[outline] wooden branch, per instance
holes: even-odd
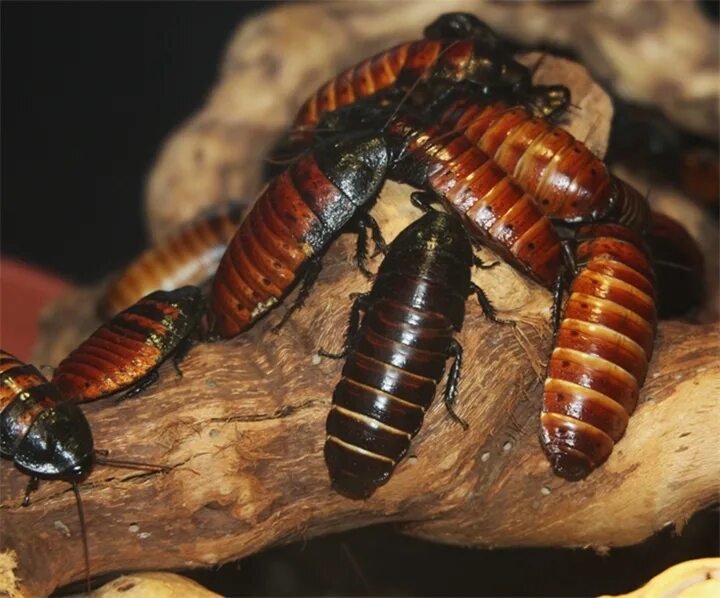
[[[717,327],[662,324],[642,403],[608,463],[583,482],[570,484],[553,476],[537,443],[543,360],[549,352],[548,294],[504,265],[478,273],[477,279],[506,317],[520,321],[518,332],[487,322],[471,300],[461,340],[467,360],[462,376],[458,410],[471,424],[467,433],[449,419],[440,401],[430,411],[408,459],[401,463],[391,481],[367,501],[351,501],[331,491],[322,455],[325,420],[342,363],[315,357],[318,348],[338,349],[350,305],[349,293],[368,289],[368,283],[351,264],[352,240],[344,236],[330,249],[319,281],[307,304],[278,335],[268,331],[283,313],[281,307],[239,339],[195,347],[184,363],[185,377],[177,378],[169,366],[162,367],[160,383],[147,393],[119,405],[107,399],[86,406],[98,447],[110,449],[113,456],[169,464],[171,473],[158,475],[99,467],[81,487],[88,525],[93,574],[119,570],[203,567],[239,558],[271,545],[381,522],[400,522],[407,533],[442,542],[481,546],[614,546],[636,543],[667,524],[681,525],[693,512],[716,499],[720,467],[716,454],[719,421],[713,415],[720,386]],[[43,483],[28,509],[19,507],[26,480],[6,461],[2,466],[3,497],[0,512],[3,546],[17,552],[19,577],[27,595],[44,595],[55,587],[83,577],[83,560],[74,500],[69,487],[61,482]],[[374,212],[389,239],[418,214],[407,199],[408,188],[388,184]]]

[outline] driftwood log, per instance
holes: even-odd
[[[381,522],[397,522],[406,533],[442,542],[479,546],[591,546],[597,549],[636,543],[668,524],[680,527],[693,512],[717,499],[720,470],[716,444],[720,423],[716,416],[720,384],[718,327],[663,323],[641,403],[609,462],[583,482],[569,484],[552,475],[536,439],[543,362],[549,351],[549,295],[505,266],[479,273],[477,279],[507,318],[519,320],[518,331],[488,323],[472,301],[460,340],[467,351],[458,409],[471,425],[466,433],[448,418],[440,401],[433,406],[409,456],[388,484],[367,501],[351,501],[331,492],[322,456],[324,422],[341,364],[314,356],[318,348],[338,349],[350,304],[349,293],[367,289],[368,283],[351,265],[352,239],[342,238],[326,254],[322,275],[305,308],[293,317],[279,334],[269,332],[282,313],[281,307],[240,339],[195,347],[184,362],[185,377],[177,378],[169,366],[162,367],[160,384],[139,397],[117,405],[106,399],[87,406],[97,445],[117,456],[167,464],[172,470],[166,475],[98,468],[82,486],[94,572],[210,566],[238,558],[272,545]],[[28,596],[44,595],[59,585],[82,578],[84,568],[73,494],[64,483],[43,483],[27,510],[19,506],[26,479],[5,462],[2,468],[2,545],[16,552],[21,586]],[[415,216],[406,199],[407,189],[388,185],[375,213],[390,238]]]
[[[177,378],[169,365],[162,366],[160,383],[140,396],[118,405],[108,399],[86,406],[98,448],[109,449],[114,457],[168,464],[169,474],[152,474],[98,467],[81,488],[88,523],[92,575],[111,571],[204,567],[243,557],[271,545],[382,522],[396,522],[405,533],[441,542],[475,546],[585,546],[597,549],[636,543],[669,524],[679,528],[692,513],[717,499],[720,468],[715,441],[718,437],[717,398],[720,394],[719,334],[717,325],[662,324],[640,406],[610,460],[585,481],[570,484],[553,476],[538,445],[537,430],[544,364],[550,349],[549,294],[505,265],[475,275],[504,317],[518,320],[517,330],[488,323],[472,300],[460,339],[466,351],[457,411],[471,424],[467,433],[449,419],[440,401],[432,407],[407,459],[401,463],[391,481],[367,501],[351,501],[331,491],[322,456],[325,419],[342,364],[316,357],[318,348],[338,349],[351,303],[349,293],[367,290],[368,283],[351,264],[354,239],[342,236],[325,255],[322,274],[304,309],[293,316],[278,335],[269,331],[286,309],[281,306],[246,334],[234,340],[195,347],[184,361],[185,377]],[[75,502],[67,484],[43,483],[28,509],[19,506],[26,481],[7,461],[0,466],[0,522],[5,590],[36,597],[85,575]],[[373,212],[390,240],[419,213],[408,202],[409,188],[388,183]],[[601,155],[611,114],[610,104],[599,99],[575,115],[571,124]],[[73,322],[92,329],[92,298],[98,291],[78,291],[57,307],[45,330],[67,330]],[[77,341],[68,333],[45,343],[40,363],[55,364]],[[165,201],[193,214],[207,198],[166,189]],[[577,102],[583,102],[581,75],[567,66],[554,81],[571,85]],[[202,163],[220,179],[227,155]],[[159,237],[169,221],[152,217],[150,222]],[[191,152],[197,130],[185,138],[183,152]],[[217,131],[232,131],[232,126],[219,122]]]

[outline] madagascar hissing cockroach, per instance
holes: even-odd
[[[87,586],[90,591],[90,562],[84,514],[78,486],[90,473],[95,464],[99,464],[158,472],[167,471],[164,467],[147,464],[111,460],[95,449],[90,427],[84,415],[78,406],[62,397],[57,387],[49,382],[34,366],[24,363],[0,348],[0,456],[13,462],[18,469],[31,478],[26,491],[23,506],[29,505],[30,493],[36,489],[40,479],[65,481],[71,483],[77,504],[85,559]]]
[[[664,214],[652,212],[652,225],[645,238],[651,254],[657,281],[657,291],[660,320],[684,316],[693,309],[701,306],[705,291],[704,265],[704,257],[696,241],[680,223]]]
[[[229,203],[207,213],[202,214],[159,245],[148,249],[129,265],[120,276],[107,287],[98,305],[98,312],[101,318],[106,319],[125,309],[149,293],[155,290],[169,291],[187,285],[198,285],[212,277],[228,243],[239,225],[245,205],[237,203]]]
[[[395,467],[408,450],[411,440],[418,432],[443,374],[448,357],[454,357],[444,392],[444,401],[452,417],[466,426],[453,410],[462,362],[462,347],[453,336],[463,325],[466,297],[475,292],[486,315],[494,321],[508,323],[497,319],[493,308],[483,291],[471,282],[471,269],[474,259],[471,243],[457,215],[431,211],[398,234],[381,265],[371,291],[358,296],[352,307],[344,352],[335,355],[321,352],[325,356],[339,358],[347,356],[340,381],[335,390],[326,428],[325,458],[333,485],[339,492],[353,498],[366,498],[389,479]],[[361,310],[364,316],[358,330]]]
[[[56,384],[66,399],[77,402],[92,400],[125,390],[125,398],[136,394],[157,380],[159,365],[171,355],[176,371],[180,374],[179,363],[193,342],[191,336],[199,328],[205,308],[205,303],[199,289],[190,285],[170,291],[154,291],[101,326],[65,358],[55,370],[52,382]]]
[[[543,213],[552,219],[567,224],[577,224],[601,221],[616,222],[643,233],[650,224],[650,210],[646,198],[630,185],[610,173],[604,163],[583,144],[562,128],[542,118],[535,116],[524,106],[511,106],[503,102],[484,104],[461,100],[454,103],[445,111],[440,120],[441,125],[447,128],[462,130],[467,138],[489,156],[527,192],[532,196]]]
[[[214,332],[224,337],[232,337],[247,329],[259,318],[280,302],[300,278],[304,277],[303,286],[297,300],[285,317],[301,306],[320,270],[320,256],[334,238],[350,223],[358,229],[358,264],[364,271],[364,257],[366,228],[370,227],[377,245],[384,247],[377,224],[367,212],[384,182],[389,158],[386,142],[378,135],[351,135],[339,141],[332,141],[318,146],[272,180],[255,202],[228,246],[213,280],[210,304]]]
[[[624,432],[630,416],[635,408],[653,350],[656,322],[655,278],[649,256],[638,233],[618,224],[597,224],[583,227],[577,231],[575,252],[569,252],[575,263],[570,269],[576,271],[556,335],[552,354],[547,367],[541,423],[541,442],[556,474],[570,480],[581,479],[605,461]]]
[[[423,127],[407,114],[400,114],[389,124],[387,136],[394,157],[388,177],[421,188],[441,198],[463,217],[473,234],[508,261],[545,286],[550,287],[557,278],[560,262],[560,241],[550,221],[542,214],[529,195],[491,159],[459,131],[450,131],[438,125]]]
[[[400,99],[419,82],[423,82],[426,92],[422,105],[427,105],[459,84],[469,87],[475,94],[505,96],[521,103],[531,88],[531,75],[529,70],[515,60],[488,26],[467,13],[450,13],[440,17],[426,29],[426,39],[404,43],[366,59],[344,71],[324,84],[305,101],[293,122],[289,138],[281,148],[290,155],[308,144],[323,114],[369,99],[382,103],[391,103]]]

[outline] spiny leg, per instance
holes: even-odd
[[[318,352],[319,355],[325,357],[333,359],[340,359],[346,357],[351,346],[354,337],[358,330],[360,319],[360,312],[365,310],[367,306],[367,300],[370,294],[370,292],[357,294],[351,308],[343,349],[340,353],[330,353],[321,348]]]
[[[30,503],[30,497],[31,493],[37,490],[39,486],[39,478],[35,477],[31,477],[26,487],[22,504],[23,507],[27,507]]]
[[[183,373],[180,367],[180,364],[186,356],[192,347],[194,341],[188,336],[179,343],[172,357],[172,363],[177,375],[182,378]]]
[[[479,303],[486,318],[496,323],[515,326],[516,322],[514,321],[501,319],[496,316],[496,310],[483,290],[474,283],[471,283],[469,291],[476,294]]]
[[[455,357],[449,373],[444,392],[444,402],[450,416],[465,429],[467,430],[469,426],[467,422],[456,413],[454,409],[455,402],[458,390],[458,386],[462,364],[463,348],[457,340],[452,339],[449,345],[449,355]]]
[[[119,403],[127,399],[134,397],[145,390],[159,379],[159,373],[156,367],[149,372],[149,373],[134,384],[132,388],[116,399],[116,403]]]
[[[319,257],[314,257],[309,260],[307,265],[301,288],[295,301],[286,311],[279,323],[272,328],[273,332],[277,333],[288,320],[294,312],[301,308],[309,295],[311,289],[317,279],[322,267]]]
[[[360,220],[356,223],[357,229],[357,237],[355,258],[356,264],[359,269],[364,276],[369,279],[372,279],[374,275],[368,270],[366,265],[367,255],[367,229],[363,222]]]
[[[412,193],[410,197],[412,204],[416,207],[424,211],[425,212],[438,211],[431,205],[441,203],[441,200],[433,193],[426,191],[417,191]]]
[[[364,214],[361,220],[361,225],[370,230],[372,239],[375,246],[375,251],[372,256],[373,257],[381,253],[386,256],[389,250],[388,246],[384,238],[380,227],[374,217],[369,214]]]
[[[499,261],[495,261],[491,263],[487,264],[478,257],[473,254],[473,263],[477,268],[482,269],[491,269],[499,265],[500,263]]]

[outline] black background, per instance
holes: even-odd
[[[2,21],[2,252],[39,264],[77,282],[92,282],[124,264],[145,245],[141,203],[144,178],[168,133],[201,106],[215,79],[220,58],[235,26],[249,13],[263,9],[266,3],[1,3]],[[717,513],[712,509],[694,518],[680,539],[667,530],[645,545],[612,551],[607,558],[585,551],[555,550],[478,551],[435,545],[400,537],[387,530],[363,530],[257,555],[215,571],[192,573],[204,583],[227,594],[282,595],[332,594],[499,595],[574,595],[629,591],[674,562],[718,553]]]
[[[2,252],[36,263],[78,282],[91,282],[121,266],[144,247],[146,239],[141,217],[143,182],[163,141],[175,127],[201,106],[216,77],[218,64],[234,28],[248,14],[262,9],[266,3],[113,2],[93,3],[2,3]]]

